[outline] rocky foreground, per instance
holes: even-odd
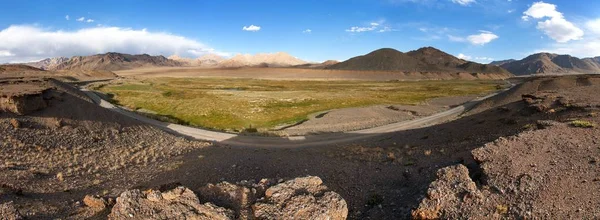
[[[496,140],[472,151],[473,158],[477,163],[477,167],[469,169],[463,165],[455,165],[440,169],[437,173],[437,180],[430,184],[426,197],[412,213],[412,217],[418,219],[455,219],[459,218],[480,219],[499,219],[503,218],[518,219],[592,219],[600,217],[600,136],[598,112],[600,105],[600,97],[596,95],[600,87],[588,79],[572,77],[563,79],[559,78],[542,81],[537,86],[555,87],[560,84],[560,90],[545,90],[523,95],[522,98],[528,109],[536,114],[568,114],[569,117],[562,120],[541,120],[524,126],[525,131],[517,135]]]
[[[4,219],[86,219],[124,219],[184,218],[193,219],[449,219],[463,218],[484,219],[519,219],[523,218],[562,219],[600,219],[600,127],[600,76],[571,76],[534,78],[516,86],[511,90],[484,102],[459,119],[430,127],[381,135],[345,145],[306,147],[296,149],[233,147],[193,140],[171,134],[99,107],[73,87],[51,79],[0,79],[0,215]]]

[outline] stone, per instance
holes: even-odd
[[[190,219],[207,220],[212,219],[219,220],[234,219],[233,211],[207,203],[201,204],[194,192],[184,187],[177,187],[177,188],[164,192],[158,197],[153,191],[142,192],[136,189],[123,192],[116,200],[116,203],[109,214],[108,219]]]
[[[94,209],[100,210],[105,209],[107,205],[107,201],[104,199],[96,196],[90,195],[86,195],[83,200],[83,203],[87,206]]]
[[[11,202],[7,202],[9,203],[0,204],[0,219],[5,220],[19,220],[24,219],[23,217],[14,206],[15,205]]]
[[[326,186],[322,185],[322,181],[319,177],[309,176],[310,177],[298,178],[287,181],[269,188],[265,191],[265,197],[264,201],[260,201],[252,206],[255,218],[261,219],[346,219],[348,215],[348,209],[347,204],[343,198],[338,194],[328,190]]]

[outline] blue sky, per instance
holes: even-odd
[[[86,55],[111,51],[130,53],[142,53],[196,57],[208,52],[229,55],[240,53],[265,53],[283,51],[308,61],[343,60],[384,47],[391,47],[405,52],[425,46],[433,46],[456,56],[482,63],[503,59],[514,58],[520,59],[532,53],[544,51],[570,54],[581,57],[600,56],[600,0],[547,0],[543,1],[519,0],[319,0],[225,1],[210,0],[200,1],[148,1],[136,0],[114,1],[13,1],[1,0],[0,5],[6,9],[0,16],[0,63],[29,61],[56,56]]]

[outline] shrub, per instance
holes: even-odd
[[[592,128],[596,126],[594,123],[588,121],[582,120],[575,120],[570,123],[572,126],[582,128]]]

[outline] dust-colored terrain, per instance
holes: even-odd
[[[384,134],[347,144],[302,147],[294,148],[227,146],[190,140],[174,136],[96,106],[77,90],[54,80],[4,80],[2,85],[16,84],[53,91],[53,96],[40,95],[46,107],[21,115],[5,109],[0,114],[1,153],[0,182],[0,213],[32,219],[65,218],[118,218],[121,209],[127,216],[145,216],[125,207],[135,207],[139,210],[164,210],[165,215],[186,207],[224,217],[262,216],[268,219],[289,218],[285,213],[307,213],[302,218],[317,218],[319,212],[333,219],[360,219],[455,218],[507,218],[592,219],[600,217],[597,207],[600,196],[599,167],[600,149],[597,142],[600,132],[598,125],[600,81],[597,76],[572,76],[548,78],[534,78],[476,107],[474,112],[450,122],[418,129]],[[261,196],[266,187],[264,200],[247,200],[237,195]],[[29,89],[27,94],[34,94],[40,89]],[[209,191],[214,184],[223,188]],[[174,181],[186,187],[173,187]],[[269,179],[277,181],[264,187]],[[14,92],[3,96],[13,97]],[[220,191],[226,194],[212,194]]]
[[[213,78],[217,77],[224,78],[247,78],[260,79],[283,80],[356,80],[379,81],[399,80],[403,81],[416,80],[463,80],[486,79],[505,79],[511,76],[504,75],[469,73],[465,72],[445,73],[436,72],[392,71],[345,70],[321,69],[283,68],[253,68],[249,67],[239,68],[213,68],[191,67],[156,67],[154,68],[147,68],[128,70],[115,71],[116,75],[148,78],[151,77],[174,77],[187,78],[192,77]]]
[[[299,135],[352,131],[376,127],[432,115],[432,114],[447,110],[451,108],[472,100],[477,96],[459,96],[456,97],[433,98],[416,105],[378,105],[363,107],[336,109],[316,113],[309,116],[306,121],[292,126],[286,126],[281,130],[288,135]]]

